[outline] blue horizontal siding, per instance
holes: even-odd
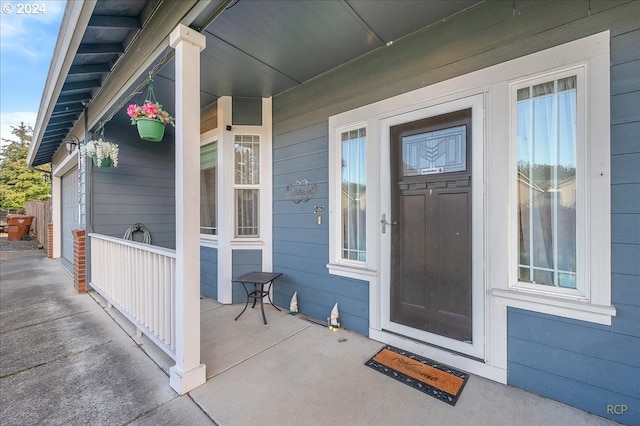
[[[313,241],[319,243],[328,244],[328,233],[327,229],[320,229],[312,228],[308,229],[300,228],[274,228],[274,241],[287,241],[298,242]],[[282,235],[286,233],[286,237]]]
[[[626,424],[638,424],[640,403],[640,338],[616,331],[616,322],[625,321],[623,317],[628,313],[636,312],[637,308],[620,305],[611,327],[546,315],[513,308],[508,308],[508,384],[524,389]],[[607,412],[607,404],[626,404],[630,410],[622,417]]]
[[[297,291],[298,307],[300,312],[325,323],[335,303],[337,303],[340,315],[340,322],[343,327],[360,333],[367,334],[369,325],[368,316],[369,305],[368,296],[368,283],[350,279],[316,274],[288,268],[282,265],[274,265],[274,269],[285,273],[277,282],[274,288],[274,301],[276,305],[288,307],[293,293]]]
[[[640,121],[611,126],[611,138],[617,142],[611,146],[611,154],[616,155],[634,153],[640,153],[640,138],[636,135],[640,135]],[[640,70],[638,79],[640,79]]]
[[[612,274],[612,302],[616,307],[620,304],[632,305],[633,306],[640,307],[640,277],[634,275],[616,274]]]
[[[640,215],[636,214],[616,214],[612,216],[612,232],[611,239],[613,243],[629,244],[633,244],[637,245],[640,244]]]
[[[88,228],[98,233],[122,238],[128,227],[141,222],[151,235],[151,244],[175,249],[175,173],[173,136],[167,132],[163,143],[155,144],[141,141],[134,126],[112,121],[104,127],[109,139],[117,141],[119,148],[119,167],[93,168],[91,183],[91,211],[87,218]]]
[[[262,271],[262,251],[253,249],[246,250],[234,249],[232,252],[232,276],[235,278],[252,271]],[[232,303],[236,303],[245,302],[247,299],[247,294],[241,283],[232,283]],[[252,288],[248,290],[252,292]]]
[[[578,382],[589,384],[596,384],[605,391],[624,394],[637,399],[640,398],[640,381],[630,380],[628,378],[638,377],[638,371],[636,367],[592,356],[588,354],[561,349],[551,346],[542,345],[518,338],[512,337],[509,341],[508,351],[510,360],[527,360],[528,367],[554,374]]]
[[[318,242],[310,241],[301,241],[301,242],[282,240],[274,240],[273,247],[274,252],[283,255],[303,255],[309,257],[315,257],[323,259],[328,259],[328,249],[327,245]]]
[[[314,169],[327,171],[328,156],[328,152],[317,152],[308,155],[304,160],[306,165],[305,172],[314,170]],[[293,159],[280,160],[276,163],[277,165],[279,174],[294,173],[300,173],[300,158],[291,158]]]
[[[526,339],[547,347],[553,347],[571,352],[585,354],[595,358],[612,361],[640,369],[640,360],[638,353],[640,341],[632,336],[616,334],[611,332],[611,326],[574,320],[512,308],[508,309],[508,338]]]
[[[627,213],[640,214],[640,183],[633,183],[631,184],[622,184],[612,185],[611,190],[611,206],[612,214]]]
[[[633,31],[629,31],[611,38],[611,56],[610,60],[612,64],[618,64],[625,63],[640,59],[640,49],[637,48],[640,46],[640,30],[634,29]]]
[[[218,298],[218,250],[215,248],[201,246],[200,251],[201,273],[200,293],[204,296],[217,300]]]
[[[611,78],[612,82],[611,87],[611,95],[617,95],[640,90],[640,60],[633,61],[615,65],[611,67]]]
[[[612,246],[612,272],[617,273],[640,276],[640,257],[640,245],[634,244],[614,244]]]
[[[314,226],[321,230],[324,229],[328,229],[328,222],[323,219],[321,224],[318,224],[318,216],[326,218],[326,214],[313,213],[314,205],[305,204],[305,213],[287,214],[283,214],[279,215],[274,218],[274,227],[283,229],[286,228],[297,228],[308,229],[314,227]]]
[[[532,392],[546,397],[581,409],[615,421],[630,425],[640,425],[640,400],[620,393],[604,390],[595,385],[580,383],[544,369],[540,370],[523,365],[516,362],[510,361],[508,367],[508,383],[513,386],[522,388]],[[623,405],[629,410],[622,414],[612,414],[608,408],[608,406]],[[627,377],[626,380],[634,380],[638,377]]]
[[[328,137],[327,139],[326,128],[325,129],[325,135],[309,140],[304,143],[297,143],[285,146],[278,145],[282,147],[275,149],[273,159],[275,162],[279,161],[296,159],[297,158],[304,158],[310,155],[315,155],[317,154],[326,155]],[[326,122],[322,124],[326,127]]]
[[[615,185],[616,184],[635,183],[640,182],[640,153],[632,153],[634,154],[616,155],[611,157],[612,176],[611,183]],[[636,111],[636,115],[640,116],[640,103]],[[640,101],[640,96],[636,96]]]

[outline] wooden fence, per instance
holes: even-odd
[[[35,235],[37,239],[46,249],[47,247],[47,224],[51,222],[51,203],[50,199],[45,201],[29,201],[25,203],[26,215],[35,217],[34,218],[31,225],[31,233]]]

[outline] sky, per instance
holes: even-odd
[[[34,127],[43,91],[65,8],[66,0],[7,1],[0,0],[0,134],[2,139],[17,139],[11,133],[11,126],[17,126],[21,122]]]

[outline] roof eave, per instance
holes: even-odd
[[[58,37],[43,92],[38,112],[32,140],[27,158],[28,165],[33,168],[36,155],[39,149],[46,126],[51,116],[52,112],[86,29],[90,18],[98,0],[86,0],[84,1],[71,1],[67,2]]]

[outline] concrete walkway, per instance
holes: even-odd
[[[57,261],[46,258],[41,251],[2,251],[0,255],[0,425],[201,425],[214,424],[188,395],[179,396],[168,386],[168,377],[102,307],[89,294],[79,295],[74,291],[72,277]]]
[[[205,298],[201,302],[202,360],[207,366],[207,383],[184,396],[179,396],[169,387],[167,373],[172,361],[145,338],[137,338],[134,327],[114,309],[107,309],[98,295],[75,295],[71,278],[57,261],[45,258],[40,252],[2,252],[0,259],[0,425],[49,424],[82,425],[329,425],[612,425],[610,421],[524,391],[475,376],[470,378],[456,406],[452,407],[374,371],[363,364],[384,345],[344,329],[337,332],[265,306],[269,325],[263,325],[259,309],[250,309],[237,321],[233,321],[242,305],[223,305]]]

